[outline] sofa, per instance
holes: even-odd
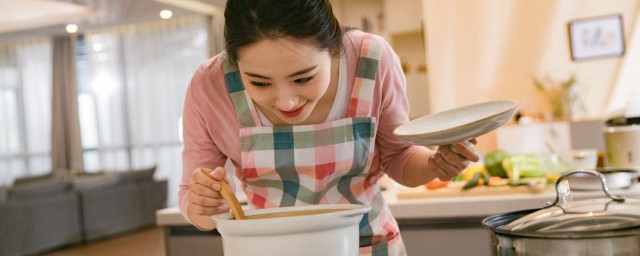
[[[155,224],[155,211],[165,207],[167,196],[167,180],[153,180],[155,167],[124,171],[106,171],[95,174],[85,174],[63,177],[52,174],[15,180],[11,187],[0,189],[0,256],[39,254],[53,249],[76,244],[90,242]]]
[[[80,210],[82,214],[82,223],[84,234],[84,241],[89,242],[128,231],[137,229],[155,224],[155,211],[166,207],[168,185],[166,180],[157,181],[152,179],[156,168],[154,167],[144,169],[134,170],[126,172],[106,172],[94,182],[76,182],[74,186],[79,195],[81,203]]]

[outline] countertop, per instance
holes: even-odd
[[[511,211],[543,207],[546,202],[553,201],[556,195],[555,190],[549,189],[544,192],[536,194],[527,194],[471,196],[448,197],[440,198],[410,199],[404,199],[398,200],[395,195],[396,190],[393,189],[383,192],[384,197],[389,206],[392,213],[398,220],[418,220],[423,219],[432,220],[464,218],[478,218]],[[171,207],[156,211],[156,216],[157,224],[161,226],[177,226],[190,225],[183,218],[179,211],[178,207]],[[599,190],[595,191],[572,191],[574,200],[580,200],[592,198],[601,198],[605,197],[604,192]],[[622,195],[628,198],[640,198],[640,184],[636,184],[627,189],[613,190],[610,193]]]

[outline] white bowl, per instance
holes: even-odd
[[[452,144],[471,139],[487,133],[501,126],[509,120],[515,113],[518,107],[518,102],[507,100],[500,101],[492,101],[470,105],[445,111],[432,114],[418,118],[398,127],[394,131],[394,135],[407,142],[418,145],[429,146],[436,146]]]
[[[261,219],[234,220],[231,213],[216,215],[212,217],[223,240],[223,249],[226,256],[240,255],[245,256],[282,256],[295,255],[318,256],[325,255],[348,256],[357,256],[359,252],[359,223],[366,212],[370,211],[371,207],[367,206],[350,204],[331,204],[329,205],[319,205],[288,207],[256,210],[247,210],[244,214],[248,216],[269,213],[326,209],[346,209],[341,211],[319,214]]]

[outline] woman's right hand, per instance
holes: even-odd
[[[229,212],[229,206],[220,193],[221,188],[217,181],[223,180],[229,184],[231,184],[226,171],[223,167],[217,167],[212,171],[206,168],[197,168],[193,170],[189,185],[189,193],[188,212],[194,224],[199,227],[205,229],[213,229],[213,224],[209,216]],[[211,174],[210,176],[206,175],[201,169]]]

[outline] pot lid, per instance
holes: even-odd
[[[611,231],[625,229],[640,226],[640,201],[636,200],[626,200],[622,197],[610,195],[605,184],[604,176],[594,171],[574,171],[566,174],[560,177],[556,183],[557,195],[556,200],[553,204],[518,219],[512,222],[497,228],[504,231],[521,232],[551,233],[578,232]],[[561,179],[577,173],[589,173],[597,176],[601,178],[603,189],[605,193],[609,198],[605,198],[586,200],[582,200],[573,202],[570,193],[568,181]]]
[[[617,117],[606,120],[606,124],[609,126],[619,126],[636,125],[640,125],[640,116],[634,117],[628,117],[625,116],[621,117]]]

